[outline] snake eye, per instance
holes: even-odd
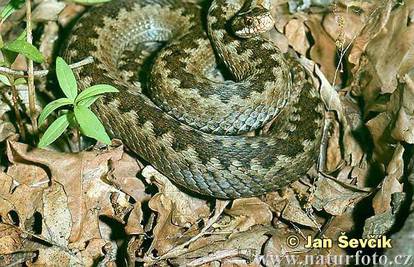
[[[251,26],[253,23],[253,19],[251,17],[247,17],[246,19],[245,17],[245,24],[249,26]]]

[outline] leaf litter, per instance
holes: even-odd
[[[172,265],[182,266],[284,266],[285,255],[296,255],[300,261],[308,255],[345,255],[350,252],[338,247],[309,249],[304,246],[308,236],[337,239],[342,233],[355,237],[383,234],[405,240],[413,235],[412,220],[412,145],[414,141],[414,114],[413,49],[414,27],[413,21],[414,1],[326,1],[323,5],[299,6],[304,10],[291,13],[293,1],[274,0],[275,30],[268,35],[286,52],[289,46],[295,50],[321,92],[322,97],[330,111],[327,115],[330,122],[326,130],[327,140],[321,154],[323,160],[298,181],[283,189],[264,196],[227,201],[204,198],[181,190],[152,167],[141,162],[118,142],[107,148],[98,144],[79,153],[69,153],[72,144],[59,146],[53,150],[36,149],[18,141],[7,91],[4,92],[0,106],[0,141],[4,156],[0,173],[0,267],[14,264],[58,266]],[[53,55],[52,49],[60,36],[59,27],[65,27],[83,10],[83,6],[55,1],[39,1],[33,10],[36,27],[44,26],[39,41],[42,53],[47,57],[42,66],[48,69]],[[2,27],[4,39],[17,34],[14,28],[25,14],[17,11]],[[396,247],[384,253],[391,255],[408,251],[396,241]],[[38,90],[50,98],[45,81],[38,80]],[[294,247],[286,241],[293,236],[299,238]],[[16,67],[25,69],[24,59],[16,62]]]

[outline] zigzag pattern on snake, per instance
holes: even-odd
[[[308,82],[303,68],[291,55],[281,53],[275,44],[260,36],[242,39],[234,35],[229,29],[229,21],[242,10],[246,9],[246,0],[213,0],[207,12],[195,4],[171,0],[121,0],[95,7],[82,16],[74,28],[68,42],[65,56],[71,63],[92,55],[96,61],[79,71],[82,86],[103,83],[115,85],[121,92],[108,95],[98,101],[93,108],[111,136],[120,138],[132,150],[176,183],[192,191],[219,198],[234,198],[258,195],[284,187],[303,176],[314,163],[319,149],[324,110],[318,91]]]

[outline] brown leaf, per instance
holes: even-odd
[[[0,142],[4,142],[7,139],[14,136],[16,134],[16,130],[13,124],[9,122],[1,120],[0,121]]]
[[[143,182],[137,178],[137,174],[141,171],[142,167],[140,163],[134,158],[127,153],[123,153],[121,159],[117,161],[112,162],[111,166],[112,168],[108,176],[109,181],[117,188],[133,198],[135,201],[139,202],[148,201],[150,197],[145,191],[145,186]]]
[[[49,248],[41,249],[38,256],[36,261],[36,265],[43,266],[76,266],[80,266],[83,262],[75,255],[58,247],[51,247]],[[51,259],[53,259],[53,262],[51,262]]]
[[[367,237],[370,235],[374,235],[379,236],[387,234],[393,227],[400,218],[401,207],[403,207],[403,202],[406,201],[406,193],[397,192],[392,194],[391,201],[391,206],[392,208],[383,213],[372,216],[365,220],[363,232],[363,237]]]
[[[379,5],[374,5],[372,10],[365,10],[368,16],[365,20],[365,25],[362,30],[358,37],[354,40],[352,48],[348,58],[348,61],[358,67],[360,64],[361,55],[364,53],[367,45],[373,38],[377,36],[385,26],[389,18],[392,7],[394,2],[390,0],[385,1],[381,1]]]
[[[17,223],[9,216],[10,212],[14,212],[18,215],[19,226],[22,230],[27,228],[31,229],[32,219],[36,211],[41,211],[42,207],[42,201],[43,187],[30,187],[24,184],[14,186],[15,182],[12,177],[0,172],[0,217],[6,222],[12,224]]]
[[[305,243],[305,239],[298,233],[294,230],[286,227],[282,227],[273,232],[271,237],[266,243],[264,247],[263,254],[264,263],[266,263],[266,266],[274,266],[270,264],[277,259],[275,257],[282,257],[290,253],[300,251],[303,247]],[[291,246],[288,239],[292,236],[298,237],[298,246]],[[304,230],[308,234],[313,234],[310,230]]]
[[[340,83],[340,79],[337,75],[335,76],[336,70],[336,61],[335,63],[336,55],[336,46],[334,40],[326,33],[321,24],[321,16],[310,16],[309,20],[305,22],[311,33],[315,41],[314,45],[311,48],[310,53],[311,59],[317,63],[321,66],[321,70],[329,81],[333,82],[336,76],[336,80],[335,83]]]
[[[403,141],[412,144],[414,143],[414,108],[412,104],[414,101],[414,83],[408,75],[404,75],[404,79],[406,83],[401,97],[401,101],[398,103],[399,109],[394,127],[391,132],[391,136],[395,139],[399,141]]]
[[[67,4],[65,8],[61,11],[58,17],[58,21],[60,25],[65,26],[66,26],[77,16],[83,11],[85,10],[85,7],[84,6],[72,3],[68,4]]]
[[[342,153],[340,145],[340,127],[339,122],[336,121],[334,115],[333,115],[331,116],[330,117],[330,124],[331,126],[329,130],[329,135],[326,160],[325,169],[326,173],[330,173],[338,169],[339,166],[342,161]]]
[[[23,249],[23,241],[21,237],[22,232],[16,227],[9,225],[4,224],[0,224],[0,255],[11,254],[15,252]]]
[[[298,187],[295,183],[287,188],[283,190],[283,195],[276,192],[266,194],[266,198],[265,200],[276,214],[284,219],[289,221],[295,223],[311,227],[318,227],[318,223],[313,220],[306,212],[297,198],[298,197],[295,192],[292,188]],[[301,184],[298,181],[297,184]]]
[[[381,188],[382,189],[378,191],[373,200],[373,206],[375,214],[380,214],[385,212],[391,210],[391,197],[394,193],[403,191],[403,186],[401,180],[403,176],[404,164],[403,158],[404,148],[400,143],[398,145],[394,152],[392,159],[388,165],[387,170],[387,175],[383,181]]]
[[[101,222],[98,216],[104,216],[112,218],[122,222],[126,212],[130,211],[132,207],[124,193],[104,182],[101,178],[108,174],[109,168],[109,162],[115,162],[121,160],[123,152],[123,148],[119,147],[111,151],[105,152],[94,151],[75,154],[63,153],[38,149],[30,149],[27,145],[11,142],[8,145],[8,155],[10,160],[15,163],[22,163],[43,166],[51,173],[51,188],[56,188],[54,184],[62,186],[66,196],[59,195],[48,195],[51,197],[58,197],[59,201],[62,201],[60,205],[54,204],[47,206],[45,211],[38,207],[39,203],[43,203],[38,199],[42,197],[42,190],[38,189],[39,193],[28,195],[38,198],[30,201],[30,197],[23,198],[31,203],[37,203],[35,207],[30,208],[31,204],[25,203],[24,209],[30,209],[22,211],[23,215],[28,214],[32,214],[35,209],[42,213],[50,209],[52,214],[66,216],[65,206],[70,210],[71,226],[66,225],[71,229],[69,241],[73,247],[75,241],[80,245],[90,239],[110,238],[107,236],[102,236],[104,233],[100,227]],[[21,184],[13,193],[19,192],[19,187],[23,187],[25,196],[32,188],[24,188]],[[44,191],[47,195],[50,189]],[[53,221],[59,218],[49,218]],[[45,188],[49,184],[44,184]],[[62,220],[62,227],[64,224]]]
[[[390,144],[394,143],[396,141],[391,140],[390,131],[391,133],[390,124],[392,123],[393,117],[391,113],[387,112],[383,112],[374,118],[368,121],[366,125],[372,136],[374,144],[374,158],[379,162],[385,162],[389,161],[393,149]]]
[[[298,19],[292,19],[286,24],[285,29],[285,35],[288,40],[290,45],[298,52],[303,55],[306,55],[307,51],[308,50],[310,46],[308,42],[306,34],[306,30],[307,30],[303,21]]]
[[[380,93],[391,93],[397,88],[397,75],[403,76],[407,73],[414,63],[414,57],[412,57],[414,40],[414,24],[407,25],[408,17],[414,6],[414,1],[407,1],[404,5],[392,11],[389,20],[383,29],[373,38],[369,42],[366,48],[366,54],[369,59],[369,62],[372,66],[380,83]],[[387,49],[391,47],[394,49]]]
[[[368,192],[359,191],[349,188],[347,188],[335,181],[330,179],[319,179],[316,184],[316,190],[314,194],[314,197],[311,202],[312,206],[319,210],[323,209],[327,212],[333,215],[340,215],[344,213],[347,208],[351,208],[360,200],[368,195]]]
[[[135,235],[144,234],[144,230],[142,225],[143,215],[140,202],[134,203],[134,207],[129,216],[128,219],[125,229],[126,234],[131,235]]]
[[[355,228],[355,223],[354,218],[355,210],[353,209],[348,209],[348,210],[340,215],[336,216],[333,216],[328,226],[323,233],[324,236],[337,240],[340,234],[344,232],[347,233],[351,231]]]
[[[40,2],[35,8],[32,12],[32,19],[34,22],[38,22],[53,21],[57,20],[58,14],[65,8],[66,4],[62,2],[59,2],[55,0],[48,0]]]
[[[44,190],[43,195],[43,210],[42,214],[43,218],[43,230],[42,235],[47,239],[51,241],[55,244],[65,247],[67,246],[71,231],[72,227],[71,215],[68,208],[67,197],[62,186],[56,183]]]
[[[24,184],[30,186],[37,186],[49,183],[50,180],[46,171],[42,167],[35,164],[22,161],[18,157],[18,155],[14,155],[8,154],[9,161],[13,164],[8,167],[7,174],[20,184]]]
[[[206,246],[190,252],[184,255],[179,265],[192,266],[197,266],[200,264],[207,263],[218,260],[222,260],[225,258],[236,258],[241,264],[245,264],[258,258],[260,254],[261,248],[268,238],[267,234],[273,230],[267,226],[257,226],[247,231],[233,234],[228,237],[228,239],[221,241],[212,242]]]
[[[93,240],[89,240],[85,249],[81,251],[82,258],[84,267],[85,266],[92,266],[104,255],[103,251],[103,247],[105,246],[108,241],[103,239],[91,239]]]
[[[270,225],[273,217],[272,213],[269,206],[258,198],[245,198],[243,199],[237,199],[233,201],[233,204],[230,209],[225,210],[225,213],[232,216],[233,220],[237,221],[236,229],[231,229],[234,231],[246,231],[251,227],[255,225]]]
[[[303,247],[308,243],[308,237],[315,237],[316,233],[310,230],[304,229],[299,232],[286,228],[280,228],[273,232],[272,236],[265,245],[264,250],[264,254],[262,258],[263,263],[266,266],[303,266],[297,263],[302,263],[307,262],[309,266],[333,266],[328,264],[324,264],[320,261],[313,264],[309,261],[310,257],[314,259],[321,257],[327,258],[332,255],[339,256],[345,256],[346,252],[334,244],[332,248],[311,249]],[[329,238],[325,234],[324,237]],[[331,239],[336,240],[336,237]],[[295,259],[296,264],[293,263]]]
[[[364,26],[362,17],[351,11],[351,9],[342,9],[336,10],[334,9],[332,13],[328,13],[323,19],[322,25],[327,34],[334,40],[339,48],[346,49],[353,41],[359,34],[363,27]]]
[[[149,207],[154,211],[158,213],[157,223],[153,231],[154,233],[154,239],[151,246],[152,249],[157,249],[161,256],[182,242],[181,238],[185,231],[185,228],[189,228],[196,225],[199,220],[205,220],[210,215],[210,210],[206,201],[190,196],[181,191],[176,187],[164,176],[150,166],[148,166],[143,170],[142,175],[149,180],[153,180],[158,188],[160,192],[155,195],[149,202]]]

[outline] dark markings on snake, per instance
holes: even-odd
[[[92,55],[95,59],[94,64],[87,65],[78,72],[81,88],[94,84],[105,83],[115,85],[121,92],[108,95],[97,101],[93,109],[111,135],[120,139],[133,151],[177,184],[195,192],[219,198],[234,198],[258,195],[284,187],[303,176],[314,163],[319,149],[324,110],[318,91],[306,78],[305,69],[289,54],[282,54],[274,43],[254,33],[267,31],[269,18],[258,16],[267,10],[258,10],[260,0],[253,0],[253,11],[243,10],[243,16],[252,16],[244,29],[231,29],[231,21],[239,16],[245,0],[213,0],[207,13],[195,4],[172,0],[119,0],[92,8],[80,19],[74,28],[65,50],[65,56],[71,63]],[[261,133],[255,136],[245,135],[252,131]],[[267,131],[261,130],[272,122]],[[221,72],[216,68],[222,64]]]

